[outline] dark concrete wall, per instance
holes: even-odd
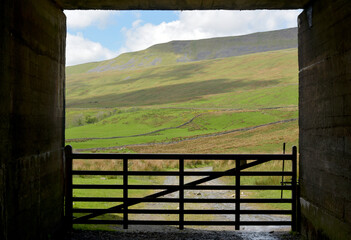
[[[351,1],[347,0],[330,1],[326,0],[317,0],[299,16],[299,87],[300,155],[301,208],[302,212],[302,233],[309,239],[350,239],[351,233],[351,50]]]
[[[65,15],[51,0],[2,0],[0,8],[0,25],[1,29],[0,42],[0,203],[0,239],[4,240],[13,239],[47,239],[56,234],[62,226],[63,214],[63,160],[64,127],[63,123],[64,111],[65,40],[66,31]]]
[[[217,9],[240,10],[269,9],[292,9],[303,8],[310,0],[237,0],[117,0],[119,1],[113,0],[55,0],[63,9],[104,9],[127,10],[141,9],[146,10],[184,10],[207,9]]]

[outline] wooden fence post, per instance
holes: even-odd
[[[240,171],[241,161],[237,159],[236,160],[236,166],[235,185],[236,188],[235,193],[235,201],[235,222],[236,222],[235,226],[235,230],[240,230]]]
[[[292,180],[292,231],[296,231],[297,229],[297,148],[298,147],[294,146],[292,148],[292,173],[293,171]]]
[[[123,227],[124,229],[128,229],[128,159],[123,159],[123,205]]]
[[[182,230],[184,229],[184,159],[179,159],[179,229]]]
[[[72,184],[73,186],[72,179],[72,166],[73,168],[72,159],[72,147],[68,144],[65,148],[65,165],[66,169],[65,198],[65,216],[66,228],[67,232],[71,232],[72,231],[73,211],[73,193]]]

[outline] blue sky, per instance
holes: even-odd
[[[65,11],[67,18],[66,66],[69,66],[88,62],[104,60],[113,58],[124,52],[136,51],[144,49],[158,43],[168,42],[172,40],[190,40],[217,37],[242,35],[262,31],[267,31],[297,26],[297,17],[301,10],[279,11],[270,11],[266,10],[256,11],[227,11],[223,10],[209,11],[92,11],[76,11]]]

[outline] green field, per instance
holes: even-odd
[[[297,113],[296,109],[250,111],[246,112],[242,111],[236,112],[224,111],[209,111],[203,112],[188,110],[162,110],[147,109],[141,110],[134,113],[122,113],[114,115],[94,124],[87,124],[83,126],[73,128],[68,130],[66,135],[67,143],[71,144],[74,148],[81,149],[104,147],[111,147],[156,142],[171,142],[192,137],[206,135],[238,129],[246,128],[279,121],[283,119],[290,119],[297,118]],[[192,122],[178,128],[172,128],[187,122],[194,117]]]

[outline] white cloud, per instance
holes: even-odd
[[[117,53],[103,47],[100,43],[94,42],[88,39],[84,38],[83,34],[79,33],[75,35],[67,33],[66,46],[66,66],[74,65],[79,64],[86,62],[100,61],[113,58],[117,56]]]
[[[233,36],[246,34],[261,31],[266,31],[297,26],[297,15],[301,12],[300,10],[286,11],[270,11],[266,10],[258,11],[232,11],[219,10],[215,11],[183,11],[179,13],[179,20],[168,22],[163,22],[157,26],[150,23],[144,23],[139,20],[135,21],[130,29],[122,28],[122,32],[125,36],[126,40],[123,48],[129,51],[135,51],[144,49],[154,44],[166,42],[173,40],[189,40],[207,38],[226,36]]]
[[[112,16],[119,13],[117,11],[113,11],[93,10],[65,10],[64,12],[67,18],[67,27],[70,29],[78,29],[85,28],[89,26],[94,25],[100,28],[104,28],[109,22],[110,21]]]

